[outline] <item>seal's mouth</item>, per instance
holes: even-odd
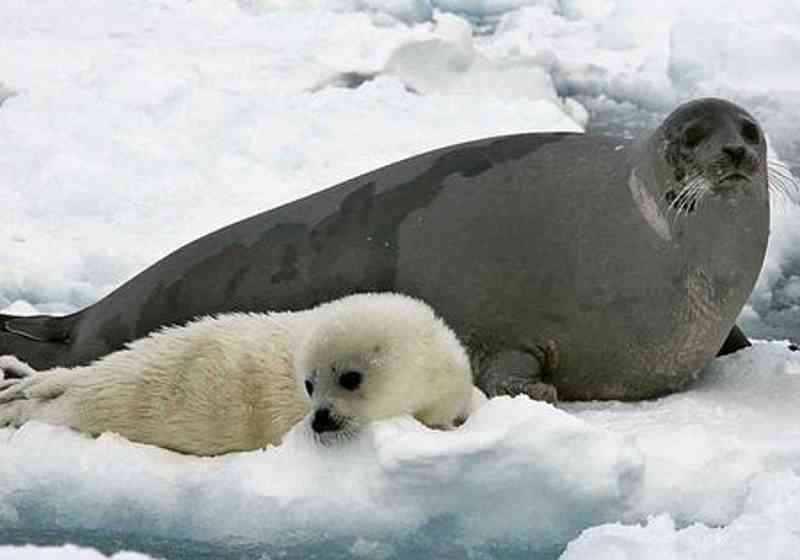
[[[738,171],[733,171],[725,175],[720,179],[719,183],[721,184],[733,182],[738,182],[749,181],[752,179],[749,175],[737,170]]]
[[[356,426],[352,425],[346,428],[334,432],[314,433],[314,441],[318,444],[324,447],[334,447],[344,445],[348,442],[354,440],[360,432]]]
[[[333,414],[327,407],[314,411],[307,417],[315,441],[324,446],[330,446],[342,444],[349,440],[354,438],[359,432],[359,426],[353,419]]]
[[[753,180],[752,176],[745,172],[737,169],[724,174],[715,181],[711,183],[713,185],[712,190],[713,194],[722,195],[734,194],[746,189],[746,186]]]

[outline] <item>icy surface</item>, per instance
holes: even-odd
[[[646,403],[593,403],[553,406],[523,398],[493,398],[457,431],[437,432],[404,417],[376,424],[359,439],[339,448],[317,448],[309,437],[307,424],[299,424],[280,447],[213,458],[194,458],[126,441],[110,433],[94,439],[61,427],[30,423],[18,430],[0,429],[0,525],[6,540],[52,544],[60,537],[113,551],[108,535],[123,539],[125,546],[172,558],[273,554],[279,551],[344,558],[361,549],[398,559],[426,551],[444,555],[484,554],[503,558],[554,557],[571,541],[566,558],[589,558],[621,549],[633,557],[673,557],[687,547],[703,554],[746,558],[754,548],[773,552],[765,558],[785,558],[800,538],[800,413],[795,400],[800,391],[800,358],[781,343],[765,343],[713,363],[703,381],[685,393]]]
[[[592,426],[546,404],[522,397],[493,399],[456,432],[435,432],[408,418],[382,422],[351,444],[333,449],[314,446],[306,424],[300,424],[279,447],[209,459],[182,456],[150,446],[135,445],[109,433],[95,440],[61,427],[30,423],[18,430],[0,429],[0,481],[0,526],[10,533],[32,536],[44,528],[127,534],[131,542],[178,537],[190,542],[230,542],[274,549],[342,547],[341,554],[363,542],[398,552],[430,547],[448,552],[490,548],[498,541],[511,550],[545,552],[567,541],[588,525],[619,518],[639,492],[644,471],[640,453],[631,440]]]
[[[576,130],[635,136],[652,127],[681,100],[704,95],[722,95],[742,104],[762,121],[775,155],[800,168],[800,7],[791,0],[678,0],[663,4],[623,0],[122,0],[116,2],[4,0],[0,22],[0,310],[11,314],[66,313],[91,303],[179,245],[224,225],[403,157],[444,145],[490,135],[537,130]],[[495,399],[461,430],[438,434],[403,418],[378,425],[361,441],[338,451],[310,448],[299,429],[282,448],[206,460],[184,457],[106,435],[95,441],[65,429],[35,424],[0,432],[0,545],[77,543],[110,554],[129,548],[166,558],[256,558],[281,555],[382,558],[429,556],[580,558],[787,558],[797,551],[800,534],[800,363],[779,339],[800,338],[800,215],[796,202],[776,198],[769,252],[758,285],[740,320],[748,333],[775,341],[711,364],[703,383],[680,395],[640,404],[582,404],[556,408],[523,400]],[[3,548],[0,558],[102,558],[90,550]]]

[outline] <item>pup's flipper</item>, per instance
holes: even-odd
[[[0,405],[17,400],[37,400],[41,401],[55,399],[62,395],[70,384],[71,376],[67,373],[62,372],[58,373],[38,373],[22,379],[16,379],[0,382]]]

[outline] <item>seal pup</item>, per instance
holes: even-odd
[[[721,99],[700,99],[677,108],[653,134],[638,141],[573,133],[532,133],[484,139],[439,149],[401,161],[211,233],[172,253],[90,307],[66,317],[0,317],[0,353],[13,353],[37,368],[87,363],[165,324],[182,324],[195,316],[233,311],[302,309],[354,292],[395,290],[431,303],[467,346],[478,384],[491,394],[523,392],[539,398],[628,400],[655,397],[684,387],[722,348],[728,353],[749,343],[733,323],[751,290],[762,261],[769,228],[766,151],[763,133],[754,118],[741,108]]]
[[[406,414],[433,428],[449,428],[463,421],[482,400],[472,383],[469,359],[454,333],[421,301],[398,294],[355,294],[305,311],[262,314],[232,314],[198,319],[185,326],[165,328],[87,366],[55,369],[37,373],[11,356],[0,357],[0,366],[19,377],[0,382],[0,425],[18,426],[30,420],[66,425],[91,434],[113,431],[129,439],[195,455],[214,455],[275,445],[307,414],[312,431],[322,443],[351,435],[370,421]]]

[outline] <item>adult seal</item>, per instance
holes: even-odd
[[[545,399],[644,399],[683,389],[722,348],[726,353],[749,343],[734,324],[753,287],[764,257],[770,222],[765,138],[754,117],[728,101],[708,98],[681,105],[650,136],[637,141],[569,133],[534,133],[489,138],[435,150],[385,167],[211,233],[165,257],[92,306],[66,317],[0,318],[0,354],[15,354],[38,369],[85,364],[167,324],[181,324],[197,316],[235,311],[297,310],[355,292],[396,291],[424,299],[450,324],[467,347],[478,385],[491,395],[522,392]]]

